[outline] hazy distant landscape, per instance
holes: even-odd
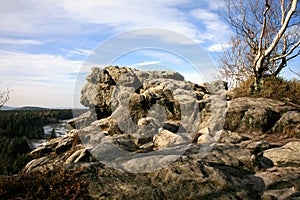
[[[31,150],[31,140],[33,139],[36,141],[43,139],[55,138],[59,133],[55,134],[55,128],[53,134],[46,135],[45,133],[44,126],[49,125],[60,123],[64,120],[67,120],[73,118],[73,110],[69,109],[50,109],[38,107],[31,107],[27,106],[19,108],[5,107],[0,112],[0,159],[0,174],[5,175],[10,175],[18,173],[24,166],[27,163],[32,159],[28,154]],[[86,110],[78,110],[74,111],[75,117]]]

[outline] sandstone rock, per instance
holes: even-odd
[[[71,137],[63,137],[62,140],[60,140],[56,147],[53,149],[57,152],[55,153],[59,153],[69,150],[71,148],[73,140],[75,139]]]
[[[36,157],[24,168],[24,172],[39,171],[56,166],[61,166],[65,169],[79,168],[83,170],[78,175],[88,183],[90,197],[94,199],[248,199],[291,199],[299,197],[300,189],[300,178],[299,141],[295,138],[279,138],[271,132],[283,132],[290,125],[295,131],[299,123],[299,112],[282,102],[264,98],[252,98],[246,97],[235,99],[226,91],[227,85],[222,81],[198,85],[185,81],[181,75],[175,72],[157,71],[149,71],[143,72],[131,68],[110,66],[103,69],[93,68],[91,74],[86,78],[88,82],[82,90],[81,102],[90,108],[90,112],[71,122],[80,124],[78,130],[73,130],[64,137],[50,140],[44,148],[39,148],[31,153]]]
[[[88,112],[84,113],[77,117],[67,121],[68,124],[72,126],[71,127],[75,129],[79,129],[89,125],[89,124],[97,119],[95,113],[91,111],[86,111]]]
[[[116,120],[115,120],[113,116],[111,116],[109,117],[100,119],[100,120],[95,121],[92,123],[90,128],[94,130],[92,131],[101,131],[105,132],[109,135],[113,136],[114,135],[122,134],[123,133],[120,129],[118,125]],[[89,131],[84,131],[87,132]]]
[[[152,149],[154,147],[154,143],[152,142],[153,141],[149,142],[145,144],[144,144],[138,148],[143,149]]]
[[[277,166],[300,166],[300,142],[298,141],[293,141],[295,142],[290,142],[283,146],[279,148],[275,148],[267,150],[264,152],[264,156],[268,158],[273,161],[273,163]]]
[[[187,142],[184,139],[184,138],[177,134],[171,132],[167,130],[162,130],[159,134],[154,136],[153,139],[154,145],[159,149],[161,149],[174,146],[177,145],[181,145]]]
[[[263,172],[259,172],[255,175],[263,180],[264,184],[262,189],[265,189],[264,194],[261,198],[271,197],[274,199],[297,199],[297,195],[299,198],[299,194],[300,188],[299,189],[300,177],[300,172],[299,168],[293,167],[275,167]]]
[[[84,147],[83,149],[79,149],[79,150],[75,152],[69,157],[67,159],[64,163],[64,165],[68,165],[74,163],[80,162],[87,154],[87,151]]]
[[[271,129],[280,118],[282,114],[290,109],[294,109],[291,107],[286,105],[282,102],[274,100],[263,98],[252,98],[245,97],[241,98],[237,98],[229,102],[229,106],[226,113],[226,118],[224,128],[228,130],[239,132],[247,131],[248,132],[254,132],[261,133],[266,132]]]
[[[30,152],[30,154],[31,154],[33,158],[38,158],[43,156],[53,151],[52,150],[50,147],[40,147],[38,148],[37,148]]]
[[[244,134],[230,131],[223,131],[221,137],[219,141],[221,143],[230,143],[235,144],[243,142],[241,141],[246,141],[250,139],[249,136]]]
[[[290,111],[285,113],[284,113],[274,126],[272,131],[276,133],[278,133],[291,136],[299,136],[300,138],[300,112],[296,111]]]
[[[207,127],[205,128],[200,130],[199,133],[200,134],[202,135],[198,137],[197,143],[201,144],[205,142],[205,141],[209,142],[208,140],[214,136],[210,135],[211,131],[210,131],[209,127]]]
[[[112,137],[109,139],[111,139],[113,144],[114,144],[120,148],[127,151],[132,152],[136,151],[138,148],[136,144],[135,144],[130,136],[124,135],[119,135],[117,136]]]
[[[260,141],[251,141],[250,143],[246,144],[246,148],[250,150],[254,153],[259,153],[269,149],[273,147],[272,146],[270,143],[263,140],[258,140]]]
[[[51,159],[48,157],[40,157],[42,158],[38,158],[33,160],[26,164],[26,165],[23,170],[26,173],[33,172],[31,171],[37,170],[42,171],[44,170],[43,165],[49,161]]]

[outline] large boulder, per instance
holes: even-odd
[[[270,159],[275,165],[280,166],[300,166],[300,142],[298,141],[292,141],[294,142],[290,142],[283,146],[279,148],[276,148],[270,149],[264,152],[264,156]]]
[[[300,112],[298,111],[291,111],[284,113],[281,118],[277,121],[273,128],[273,132],[286,135],[289,136],[293,136],[300,137]]]
[[[239,132],[254,132],[259,134],[264,133],[272,129],[272,128],[281,117],[284,113],[294,108],[291,107],[285,104],[285,103],[275,100],[264,98],[255,98],[244,97],[235,99],[229,102],[228,108],[226,114],[226,118],[224,128],[228,130]]]
[[[171,147],[175,145],[181,145],[185,143],[186,143],[183,137],[177,134],[171,132],[167,130],[162,130],[159,134],[154,136],[153,139],[154,144],[158,149],[162,149],[167,147]]]

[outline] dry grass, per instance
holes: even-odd
[[[293,80],[284,80],[283,78],[270,76],[271,77],[265,77],[262,82],[263,82],[261,89],[261,90],[255,93],[251,93],[251,87],[254,83],[254,79],[250,79],[244,82],[237,88],[233,89],[235,93],[235,97],[242,97],[246,96],[257,97],[262,97],[274,99],[286,102],[291,102],[295,104],[300,105],[300,81],[295,79]]]
[[[88,185],[87,181],[81,178],[80,175],[82,174],[81,170],[77,169],[73,170],[68,170],[61,168],[57,168],[53,170],[47,170],[44,172],[36,172],[25,174],[21,174],[16,176],[12,176],[0,177],[0,199],[91,199],[88,195],[88,191],[87,189]]]

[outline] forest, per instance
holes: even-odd
[[[61,121],[73,118],[73,111],[70,109],[47,109],[45,110],[18,110],[0,111],[0,175],[9,175],[18,173],[24,166],[27,163],[31,160],[29,153],[31,149],[27,143],[27,139],[40,139],[44,137],[44,133],[43,126],[48,124],[57,123]],[[83,112],[84,110],[81,112],[75,112],[79,114]]]

